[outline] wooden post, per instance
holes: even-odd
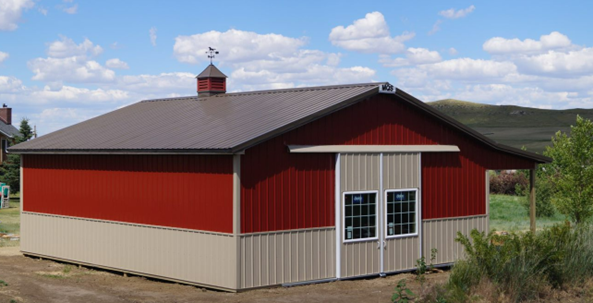
[[[535,177],[537,165],[535,168],[530,170],[530,194],[529,198],[530,206],[529,210],[530,216],[530,228],[532,233],[535,233],[536,229],[536,200]]]

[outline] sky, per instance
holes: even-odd
[[[219,51],[213,63],[228,76],[227,88],[229,92],[282,88],[386,81],[424,101],[432,101],[449,98],[499,105],[506,104],[552,109],[593,108],[593,20],[590,16],[593,6],[589,1],[230,1],[160,1],[0,0],[0,101],[13,108],[13,125],[25,117],[42,135],[145,99],[196,95],[196,77],[209,63],[206,52],[209,46]]]

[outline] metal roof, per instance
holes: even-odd
[[[181,153],[194,154],[228,154],[239,153],[249,147],[353,104],[361,100],[379,93],[381,86],[388,82],[300,88],[221,94],[205,97],[194,96],[189,97],[147,100],[134,104],[9,148],[10,153],[39,153],[144,154],[177,154]],[[410,95],[396,88],[392,93],[396,98],[411,104],[433,117],[444,122],[491,147],[497,150],[533,160],[539,163],[552,162],[550,158],[497,143]]]
[[[8,151],[16,153],[159,153],[198,153],[202,154],[215,153],[235,153],[275,135],[306,123],[377,93],[380,83],[301,88],[222,94],[206,97],[197,96],[143,101],[88,120],[80,123],[11,147]]]
[[[200,79],[203,78],[211,78],[209,77],[218,78],[227,78],[227,76],[222,73],[217,67],[212,64],[210,64],[206,69],[199,74],[196,78]]]

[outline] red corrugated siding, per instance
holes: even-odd
[[[25,211],[144,224],[221,232],[232,232],[232,156],[149,156],[99,155],[88,156],[78,155],[24,155],[23,183],[25,199],[23,206]]]
[[[426,153],[422,155],[422,178],[423,215],[425,219],[485,214],[485,169],[521,169],[534,167],[532,161],[499,152],[437,120],[393,96],[379,95],[332,114],[258,145],[247,150],[241,161],[242,194],[241,199],[242,210],[241,229],[243,233],[329,226],[334,225],[334,154],[289,154],[285,145],[339,145],[343,144],[410,145],[438,144],[459,146],[461,152],[448,154]]]

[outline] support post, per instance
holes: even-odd
[[[536,198],[535,177],[537,165],[535,168],[530,170],[530,193],[529,198],[530,206],[529,210],[530,218],[530,229],[532,233],[535,233],[536,229]]]

